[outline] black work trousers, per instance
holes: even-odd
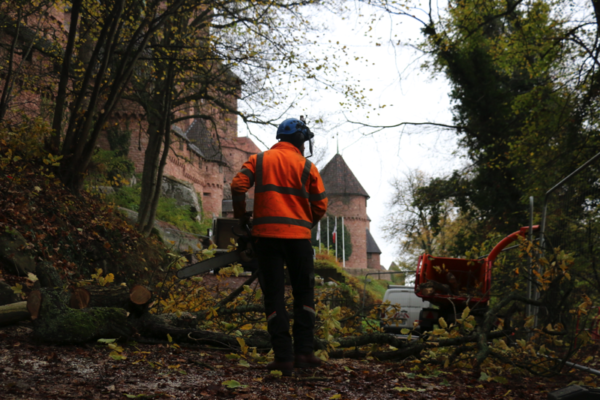
[[[276,360],[284,362],[293,360],[293,352],[297,354],[305,354],[312,353],[314,348],[313,339],[313,332],[315,323],[314,294],[314,271],[313,250],[309,239],[295,239],[257,238],[254,247],[259,262],[259,280],[263,293],[268,329]],[[293,305],[294,314],[293,335],[293,345],[289,330],[290,326],[289,319],[285,306],[284,263],[289,272],[294,300]]]

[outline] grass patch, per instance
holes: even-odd
[[[186,232],[205,235],[207,231],[212,225],[212,218],[207,218],[203,216],[201,223],[196,220],[196,213],[191,211],[191,209],[187,207],[178,206],[175,199],[170,198],[160,197],[155,217],[159,220],[173,224],[179,229]],[[136,211],[139,211],[141,191],[141,182],[131,187],[127,186],[117,188],[114,194],[106,196],[106,200],[113,203],[118,206]]]
[[[369,278],[370,282],[367,283],[366,290],[370,293],[373,298],[377,299],[382,300],[384,296],[390,282],[385,280],[376,280]],[[365,276],[357,277],[360,282],[361,286],[364,287],[365,281]]]

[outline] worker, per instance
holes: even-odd
[[[320,366],[321,360],[314,355],[313,333],[316,315],[314,301],[314,270],[313,249],[311,243],[311,230],[325,214],[328,202],[323,182],[315,165],[304,157],[305,143],[309,141],[311,157],[313,134],[302,119],[288,118],[278,126],[276,138],[280,141],[270,149],[257,155],[251,155],[231,184],[234,217],[239,218],[242,226],[247,226],[250,214],[246,212],[245,194],[254,184],[255,194],[251,236],[259,267],[259,280],[263,293],[266,318],[275,360],[267,365],[267,369],[281,371],[283,375],[290,376],[295,368],[314,368]],[[293,343],[290,333],[290,324],[285,305],[284,264],[289,272],[294,302]]]

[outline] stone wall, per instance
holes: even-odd
[[[348,269],[344,269],[349,275],[357,277],[364,277],[368,273],[377,273],[377,275],[369,275],[369,279],[392,281],[392,275],[385,272],[387,271],[382,271],[374,269],[360,268]]]
[[[12,54],[13,84],[9,106],[6,111],[5,120],[14,123],[22,122],[24,116],[31,118],[39,117],[51,124],[59,76],[56,72],[55,61],[33,47],[24,60],[21,52],[28,49],[30,42],[25,42],[21,39],[28,36],[28,28],[21,25],[21,29],[16,51]],[[53,51],[53,42],[57,41],[64,47],[67,39],[66,30],[62,28],[66,14],[56,7],[52,7],[41,13],[28,17],[25,23],[35,27],[37,32],[36,41],[36,47],[45,48],[49,53]],[[0,29],[0,57],[5,63],[0,68],[0,96],[4,87],[10,56],[10,51],[14,38],[9,32],[9,29]],[[16,18],[17,9],[10,17]]]
[[[352,242],[352,255],[346,263],[346,269],[353,269],[357,268],[362,269],[367,268],[367,257],[366,248],[367,244],[366,235],[366,231],[369,227],[370,220],[368,218],[366,212],[366,198],[362,196],[350,196],[346,197],[336,196],[330,196],[329,201],[328,214],[335,216],[343,216],[345,224],[350,233]]]

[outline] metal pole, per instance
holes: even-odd
[[[319,253],[321,253],[321,231],[320,222],[321,222],[319,219],[318,223],[318,227],[317,231],[318,231],[319,248]]]
[[[329,217],[327,214],[327,230],[326,234],[327,240],[327,253],[329,256]]]
[[[343,268],[345,268],[345,244],[344,225],[344,218],[342,215],[342,254],[343,264]]]
[[[334,219],[334,227],[336,235],[336,238],[334,243],[335,249],[335,255],[336,261],[338,258],[338,245],[337,247],[338,241],[337,224],[337,216],[335,216]]]

